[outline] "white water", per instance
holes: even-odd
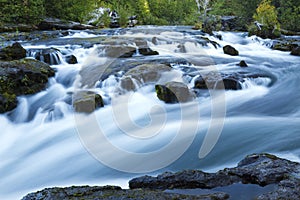
[[[216,69],[223,71],[236,71],[241,70],[236,64],[241,60],[245,60],[253,71],[263,71],[273,75],[277,81],[269,87],[271,78],[247,79],[243,84],[243,89],[238,91],[225,91],[225,99],[215,96],[218,105],[225,102],[226,108],[226,116],[224,126],[219,140],[211,152],[203,160],[198,158],[199,149],[211,122],[212,102],[208,94],[199,97],[192,102],[181,105],[167,105],[157,99],[153,85],[147,85],[136,91],[119,96],[114,93],[115,89],[119,87],[118,78],[111,76],[95,90],[103,96],[106,104],[104,108],[97,110],[94,115],[85,116],[86,124],[95,117],[101,129],[114,145],[124,150],[137,153],[146,152],[151,152],[164,147],[173,139],[183,123],[197,126],[196,133],[194,141],[184,154],[173,163],[160,170],[153,172],[153,174],[168,170],[191,169],[195,168],[212,171],[235,165],[245,155],[256,152],[269,152],[284,157],[299,161],[300,148],[300,110],[299,75],[300,61],[299,57],[290,56],[287,52],[273,51],[268,48],[269,41],[246,36],[242,33],[220,33],[223,37],[222,42],[215,38],[210,38],[222,45],[231,44],[239,50],[240,56],[234,57],[223,54],[222,48],[216,49],[212,46],[204,47],[191,41],[194,36],[166,29],[160,34],[144,34],[142,29],[137,33],[127,33],[125,37],[138,37],[149,38],[149,44],[153,50],[159,51],[160,55],[170,55],[195,61],[194,67],[198,69],[209,69],[196,64],[205,60],[210,66],[217,62]],[[94,185],[114,184],[126,187],[129,179],[136,176],[136,174],[122,172],[109,168],[98,161],[87,151],[82,142],[82,132],[78,133],[78,120],[82,115],[74,114],[71,104],[72,97],[71,93],[75,91],[79,80],[77,74],[83,67],[101,62],[106,58],[97,58],[95,53],[97,46],[85,50],[79,46],[66,44],[66,46],[52,46],[58,49],[74,54],[78,58],[79,64],[69,65],[64,62],[59,65],[53,66],[57,71],[56,76],[50,80],[47,90],[35,95],[18,98],[20,103],[17,109],[10,115],[0,115],[0,147],[0,199],[18,199],[30,192],[47,187],[89,184]],[[178,69],[164,75],[159,82],[163,83],[171,80],[184,81],[191,87],[193,78],[181,77],[183,73],[178,66]],[[125,135],[119,127],[133,129],[132,135],[138,134],[140,129],[154,136],[147,139],[139,139]],[[101,149],[106,153],[117,163],[124,163],[124,166],[130,166],[129,158],[114,154],[111,149]],[[114,112],[115,107],[110,106],[113,101],[118,102],[120,107],[128,110],[129,118],[122,118],[123,112]],[[178,44],[185,42],[187,53],[177,53]],[[94,35],[82,32],[72,35],[76,37],[93,37]],[[193,130],[189,130],[182,138],[182,142],[193,136]],[[150,39],[154,36],[162,40],[158,45],[152,44]],[[45,46],[36,46],[29,44],[25,44],[25,48],[45,48]],[[182,109],[186,112],[188,117],[182,120]],[[90,128],[86,125],[86,133],[88,136]],[[124,103],[122,98],[129,101]],[[216,117],[216,121],[223,121]],[[197,113],[197,106],[200,114]]]

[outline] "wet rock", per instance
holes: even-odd
[[[300,45],[299,47],[293,48],[291,52],[291,55],[300,56]]]
[[[73,106],[75,111],[81,113],[91,113],[97,109],[103,107],[104,107],[104,105],[102,97],[100,95],[90,91],[78,91],[80,92],[76,92],[73,96]]]
[[[158,98],[166,103],[172,103],[187,102],[193,100],[194,96],[190,91],[188,87],[183,83],[179,82],[170,82],[163,85],[155,85],[155,87],[156,93]]]
[[[239,55],[239,52],[233,47],[229,45],[227,45],[223,47],[223,51],[224,53],[232,56],[236,56]]]
[[[147,56],[154,55],[158,55],[160,54],[156,51],[153,51],[151,48],[150,49],[146,40],[135,40],[136,45],[138,48],[138,52],[142,55]]]
[[[221,30],[226,31],[247,31],[246,23],[243,22],[246,21],[241,18],[236,16],[222,16],[221,18],[221,22],[222,26]]]
[[[248,67],[247,63],[243,60],[242,59],[238,65],[241,67]]]
[[[158,82],[157,81],[161,78],[161,73],[170,71],[172,69],[170,66],[163,64],[158,64],[152,63],[154,64],[148,63],[150,64],[144,64],[136,66],[136,67],[131,69],[127,72],[126,72],[124,76],[121,80],[121,86],[125,89],[130,89],[132,88],[137,89],[133,81],[137,83],[139,85]],[[129,81],[128,77],[129,78],[134,80]]]
[[[136,48],[130,46],[118,45],[111,46],[113,45],[109,46],[100,47],[100,55],[101,55],[114,58],[129,58],[133,56],[136,52]]]
[[[37,27],[35,25],[21,24],[3,24],[5,25],[0,25],[0,32],[14,32],[18,31],[25,32],[29,32],[37,30]]]
[[[210,72],[212,73],[204,74],[195,79],[194,86],[194,88],[199,89],[220,89],[233,90],[237,90],[242,89],[241,81],[242,83],[244,76],[244,75],[236,73],[234,74],[222,74],[214,73]]]
[[[132,189],[141,188],[146,189],[172,189],[176,188],[180,189],[193,188],[202,188],[207,189],[225,186],[240,182],[246,184],[256,184],[262,186],[273,184],[277,185],[274,191],[268,194],[262,195],[260,199],[271,199],[266,197],[277,197],[273,199],[278,199],[278,197],[284,197],[284,195],[288,195],[289,199],[298,199],[300,192],[299,186],[300,182],[298,175],[300,171],[300,164],[295,162],[280,158],[270,154],[252,154],[243,159],[235,168],[227,168],[216,173],[208,173],[198,170],[187,170],[175,173],[167,172],[157,176],[158,177],[144,176],[133,179],[129,181],[129,187]]]
[[[26,50],[22,47],[20,43],[16,42],[17,43],[13,43],[12,46],[8,46],[2,49],[0,49],[0,60],[10,61],[13,60],[18,60],[26,57]]]
[[[179,199],[190,200],[222,200],[230,198],[227,194],[220,192],[216,192],[211,194],[203,195],[187,195],[172,193],[168,193],[163,191],[155,190],[156,191],[148,190],[124,190],[117,186],[92,186],[94,187],[86,186],[71,186],[73,187],[59,188],[49,188],[33,193],[29,194],[22,198],[22,200],[36,200],[51,199],[56,200],[60,199],[69,200],[77,199],[94,200],[94,199],[101,200],[121,200],[125,199],[138,200],[154,200],[152,199],[159,200]]]
[[[77,64],[78,63],[77,58],[73,55],[69,55],[65,56],[65,61],[69,64]]]
[[[6,61],[0,61],[0,93],[2,97],[0,100],[1,108],[2,106],[1,112],[6,112],[12,110],[16,105],[16,97],[19,95],[34,94],[45,89],[49,78],[55,75],[55,71],[48,65],[42,62],[32,59],[20,59],[22,60]]]
[[[89,25],[79,24],[81,23],[69,21],[67,22],[59,19],[53,18],[46,18],[38,25],[38,29],[41,30],[67,30],[71,29],[74,30],[82,30],[91,29],[95,29],[96,27]]]
[[[28,55],[31,57],[33,57],[38,60],[48,64],[51,65],[57,65],[61,63],[61,61],[60,59],[62,55],[61,54],[60,50],[59,50],[55,48],[47,48],[45,49],[28,49]]]

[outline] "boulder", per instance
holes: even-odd
[[[100,95],[90,91],[78,91],[80,92],[76,92],[73,96],[73,106],[75,111],[81,113],[91,113],[97,109],[103,107],[104,107],[104,105],[102,97]]]
[[[65,61],[69,64],[77,64],[78,63],[77,58],[73,55],[69,55],[65,56]]]
[[[133,56],[136,52],[136,48],[130,46],[120,45],[110,45],[108,46],[100,47],[100,54],[101,56],[105,56],[115,58],[129,58]]]
[[[239,52],[233,47],[229,45],[227,45],[223,47],[223,51],[224,53],[232,56],[236,56],[239,55]]]
[[[243,31],[243,32],[247,31],[246,22],[245,24],[245,19],[240,18],[242,17],[232,16],[222,16],[221,19],[222,28],[220,29],[223,31]]]
[[[52,48],[38,49],[28,49],[28,55],[31,57],[33,57],[38,60],[48,64],[51,65],[57,65],[61,63],[60,57],[61,59],[61,55],[62,57],[60,50],[50,47]]]
[[[156,51],[153,51],[151,48],[150,49],[146,40],[135,40],[136,45],[138,48],[139,55],[140,54],[146,56],[154,55],[158,55],[160,54]]]
[[[38,29],[41,30],[70,30],[68,29],[77,30],[95,29],[97,28],[94,26],[89,25],[81,24],[77,22],[68,21],[64,21],[59,19],[53,18],[45,18],[43,21],[42,20],[38,26]]]
[[[220,74],[211,72],[207,74],[201,75],[197,78],[195,80],[194,84],[194,88],[199,89],[220,89],[233,90],[237,90],[242,89],[242,87],[241,83],[243,82],[243,78],[245,78],[246,77],[242,74],[237,73],[233,74]]]
[[[161,77],[161,73],[171,71],[171,67],[165,64],[161,64],[149,63],[150,64],[145,64],[139,65],[131,69],[127,72],[124,75],[121,80],[120,84],[123,89],[129,90],[133,90],[138,89],[137,86],[138,85],[153,83],[157,82],[160,78]]]
[[[292,49],[291,54],[291,55],[300,56],[300,46],[297,47]]]
[[[193,100],[194,96],[190,91],[188,87],[183,83],[179,82],[170,82],[164,85],[155,85],[155,87],[156,93],[158,98],[166,103],[172,103],[187,102]]]
[[[241,60],[238,65],[241,67],[248,67],[247,63],[243,60]]]
[[[43,90],[46,88],[49,77],[55,76],[55,71],[48,65],[42,62],[32,59],[20,59],[22,60],[6,61],[0,61],[0,95],[1,93],[0,103],[2,108],[1,111],[3,113],[12,110],[16,105],[16,97],[20,95],[34,94]]]
[[[0,49],[0,60],[9,61],[14,60],[18,60],[26,57],[26,50],[22,47],[20,43],[16,42],[17,43],[13,43],[12,46],[8,46],[2,49]]]

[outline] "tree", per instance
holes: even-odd
[[[271,5],[271,0],[262,0],[262,2],[261,2],[256,10],[256,13],[253,18],[264,26],[265,28],[275,30],[275,29],[279,30],[280,29],[280,25],[277,18],[277,12],[275,6]]]

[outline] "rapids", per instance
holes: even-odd
[[[126,188],[128,180],[138,175],[134,172],[153,174],[169,170],[174,171],[184,169],[198,169],[213,171],[233,166],[247,154],[266,152],[296,161],[300,161],[300,59],[288,53],[269,49],[272,40],[264,40],[254,36],[248,37],[246,33],[218,32],[222,40],[212,36],[204,35],[209,39],[218,43],[217,47],[210,43],[203,47],[199,42],[200,32],[191,30],[190,27],[155,27],[149,26],[104,33],[77,32],[62,38],[40,41],[21,41],[25,49],[42,49],[52,47],[65,54],[74,54],[77,58],[79,64],[71,65],[65,62],[61,54],[56,58],[61,60],[57,65],[51,65],[56,71],[56,78],[51,78],[47,89],[35,95],[19,97],[19,106],[12,112],[0,116],[0,160],[0,199],[19,199],[26,194],[46,187],[76,185],[105,185],[110,184],[119,185]],[[159,56],[150,56],[146,58],[136,53],[131,59],[181,58],[193,64],[172,62],[173,73],[163,74],[159,82],[164,83],[172,80],[183,81],[191,88],[196,77],[187,72],[190,68],[202,72],[213,70],[224,72],[248,71],[267,74],[270,78],[246,78],[242,84],[242,90],[235,91],[230,90],[217,93],[211,92],[199,96],[192,102],[181,104],[166,104],[157,99],[153,84],[142,85],[137,91],[116,94],[123,71],[97,82],[92,89],[103,96],[105,106],[88,115],[74,113],[72,106],[72,95],[81,85],[83,77],[79,76],[80,71],[88,66],[108,62],[109,58],[99,57],[96,51],[105,37],[112,40],[116,37],[141,38],[147,39],[150,48],[159,52]],[[209,135],[209,130],[218,132],[220,128],[220,137],[215,135],[218,140],[209,142],[216,143],[210,152],[202,154],[203,158],[199,159],[199,150],[205,137]],[[233,46],[240,52],[239,56],[232,57],[223,53],[222,46],[229,44]],[[244,59],[249,67],[243,70],[237,64]],[[92,135],[101,129],[104,137],[99,138]],[[184,44],[185,54],[179,48],[179,44]],[[106,140],[110,141],[116,149],[111,149]],[[136,159],[131,157],[132,154],[137,155]],[[104,162],[97,161],[104,158]],[[122,167],[123,171],[116,170]],[[100,155],[95,155],[96,150]],[[109,166],[115,166],[115,170]]]

